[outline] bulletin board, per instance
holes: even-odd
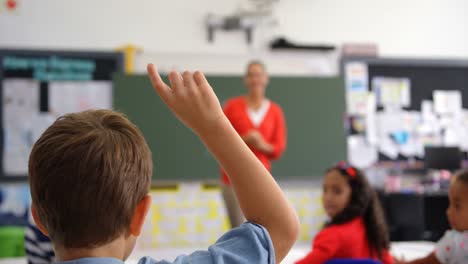
[[[72,51],[0,49],[0,96],[1,100],[0,109],[1,140],[0,145],[0,181],[25,181],[27,177],[27,164],[32,146],[45,129],[58,117],[66,113],[95,108],[112,108],[113,95],[112,86],[112,75],[123,70],[123,58],[120,53],[112,52],[87,52]]]
[[[342,69],[345,80],[347,123],[347,133],[348,159],[353,160],[363,167],[379,161],[386,161],[393,160],[397,161],[420,160],[424,158],[424,146],[432,145],[445,146],[458,146],[464,152],[468,151],[468,144],[463,140],[468,131],[468,61],[462,60],[386,59],[382,58],[366,59],[355,58],[343,60]]]

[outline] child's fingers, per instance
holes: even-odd
[[[198,89],[197,85],[194,80],[193,74],[191,72],[187,71],[186,70],[183,74],[184,83],[185,87],[191,95],[197,93]]]
[[[194,74],[194,79],[196,83],[199,87],[203,87],[205,89],[209,89],[206,87],[210,87],[210,86],[206,78],[202,72],[198,71],[197,70]]]
[[[149,63],[147,67],[147,72],[149,76],[151,82],[154,89],[163,100],[163,101],[167,102],[169,99],[171,92],[170,88],[164,83],[159,74],[156,68],[153,64]]]
[[[170,86],[173,92],[174,91],[176,90],[174,89],[176,85],[173,80],[174,80],[174,77],[170,77],[172,76],[170,75],[174,73],[170,72],[169,71],[168,77],[168,81],[169,79]]]
[[[183,93],[184,88],[183,79],[179,72],[175,71],[171,71],[169,74],[169,79],[171,84],[172,90],[173,88],[174,93],[178,94]]]

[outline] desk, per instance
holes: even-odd
[[[443,236],[444,232],[450,228],[447,218],[446,213],[449,204],[448,195],[444,192],[418,194],[416,193],[389,193],[379,192],[379,197],[382,203],[387,223],[389,227],[391,241],[417,241],[422,240],[437,241]]]

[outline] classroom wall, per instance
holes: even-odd
[[[3,3],[0,9],[0,46],[38,48],[112,49],[129,42],[138,45],[146,51],[137,58],[137,69],[142,71],[147,61],[157,61],[164,68],[195,67],[213,73],[241,73],[246,59],[253,57],[261,57],[269,63],[271,73],[278,74],[332,75],[337,73],[337,53],[310,52],[306,53],[270,53],[266,47],[273,36],[283,35],[294,41],[313,44],[322,43],[340,45],[345,42],[370,42],[378,44],[381,55],[405,57],[468,57],[468,35],[463,29],[468,23],[468,0],[417,0],[411,1],[399,0],[391,1],[355,0],[351,1],[333,0],[282,0],[277,3],[274,14],[278,21],[278,26],[266,26],[256,29],[253,46],[246,45],[244,36],[242,32],[216,33],[214,44],[207,43],[203,20],[206,13],[229,14],[241,5],[247,6],[248,0],[210,0],[190,1],[176,0],[172,1],[152,0],[130,1],[118,0],[94,1],[22,0],[15,11],[7,11]]]
[[[222,234],[228,230],[229,223],[219,187],[202,184],[198,182],[185,182],[169,187],[160,186],[151,190],[152,204],[144,225],[142,233],[137,242],[138,250],[154,250],[159,248],[178,247],[205,247],[215,242]],[[300,182],[279,182],[287,198],[291,203],[296,211],[301,223],[301,231],[297,242],[304,243],[309,243],[321,228],[326,220],[326,216],[321,204],[321,190],[319,182],[309,180]],[[0,226],[15,224],[20,225],[26,223],[29,212],[30,198],[29,186],[25,183],[10,183],[0,185],[0,195],[2,199],[0,203]]]

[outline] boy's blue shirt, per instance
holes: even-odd
[[[234,264],[261,263],[272,264],[276,263],[274,248],[268,231],[263,227],[257,224],[251,223],[244,223],[240,227],[230,230],[219,239],[215,244],[211,246],[205,251],[197,251],[189,255],[178,256],[173,262],[163,260],[157,261],[149,257],[144,257],[139,260],[138,264],[212,264]],[[62,262],[57,263],[64,264],[123,264],[123,261],[113,258],[83,258],[75,260]]]

